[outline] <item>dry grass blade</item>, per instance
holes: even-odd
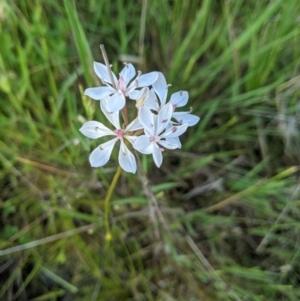
[[[60,233],[41,239],[22,245],[2,250],[0,250],[0,256],[2,256],[18,252],[32,248],[45,244],[61,239],[65,238],[81,233],[86,232],[94,228],[98,225],[94,223],[95,224],[91,224],[87,225],[71,230]]]

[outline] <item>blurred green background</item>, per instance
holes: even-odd
[[[300,231],[299,165],[300,9],[300,0],[201,0],[102,1],[0,0],[0,7],[0,251],[0,300],[150,300],[184,301],[209,300],[300,300]],[[111,200],[113,240],[109,248],[104,248],[103,201],[117,167],[117,151],[106,166],[95,170],[89,166],[88,155],[98,142],[87,139],[77,131],[85,120],[95,119],[107,123],[99,110],[99,104],[83,96],[84,89],[100,84],[93,71],[93,60],[103,62],[99,46],[104,44],[114,71],[122,70],[122,61],[132,62],[142,72],[161,71],[172,85],[169,94],[181,90],[188,90],[193,113],[201,116],[201,121],[183,135],[183,149],[164,153],[164,163],[160,169],[156,168],[150,157],[141,158],[165,221],[165,225],[158,225],[160,238],[153,236],[155,228],[149,217],[148,201],[140,176],[123,173]]]

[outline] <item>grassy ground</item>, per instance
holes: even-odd
[[[0,5],[0,167],[0,300],[180,300],[184,301],[209,300],[300,300],[300,244],[299,153],[300,147],[299,122],[300,4],[298,0],[261,0],[213,1],[209,0],[137,1],[101,1],[1,0]],[[182,150],[165,153],[163,167],[157,170],[150,157],[142,159],[165,222],[159,226],[159,239],[153,235],[157,230],[149,217],[148,198],[139,175],[122,174],[112,198],[111,224],[113,231],[113,242],[105,247],[103,219],[103,202],[117,167],[116,153],[104,168],[91,169],[88,162],[89,151],[97,145],[84,137],[78,131],[85,119],[96,119],[105,122],[97,104],[82,96],[82,91],[99,83],[92,70],[92,60],[102,61],[99,43],[104,44],[115,71],[121,68],[121,60],[132,62],[143,72],[162,71],[171,85],[170,92],[188,89],[194,114],[201,116],[201,122],[186,132]],[[145,36],[141,37],[145,21]]]

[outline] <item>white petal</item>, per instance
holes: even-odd
[[[178,144],[176,143],[174,143],[170,142],[170,139],[178,138],[179,137],[176,137],[168,139],[168,141],[160,140],[161,141],[157,142],[165,148],[170,149],[174,149],[179,148]]]
[[[156,81],[152,84],[153,88],[158,96],[160,100],[161,106],[162,106],[165,104],[168,91],[167,83],[165,78],[163,74],[160,72],[158,72],[158,77]]]
[[[178,148],[177,144],[173,144],[168,142],[169,141],[162,140],[161,139],[158,143],[165,148],[171,149],[175,149]]]
[[[84,91],[84,95],[86,95],[90,97],[95,100],[101,100],[114,93],[114,92],[111,88],[107,87],[97,87],[93,88],[89,88]]]
[[[156,128],[157,130],[158,117],[159,116],[154,114],[152,115],[153,117],[155,128],[155,133],[157,133]]]
[[[115,144],[118,139],[119,138],[115,138],[99,146],[95,149],[93,151],[90,155],[89,160],[92,167],[98,167],[102,166],[107,163],[111,155],[111,153]]]
[[[155,126],[154,125],[154,120],[152,112],[147,108],[143,106],[139,110],[138,117],[140,122],[144,127],[150,135],[154,135]]]
[[[141,89],[143,90],[135,90],[129,93],[129,98],[133,100],[137,100],[142,98],[142,97],[145,92],[145,90],[146,88]]]
[[[132,144],[134,144],[138,137],[139,136],[134,136],[124,135],[124,139],[125,138]]]
[[[154,89],[150,89],[149,92],[145,98],[144,102],[144,106],[145,106],[152,110],[158,111],[159,105],[158,100],[154,91]]]
[[[148,107],[150,109],[155,110],[157,111],[159,106],[157,98],[155,93],[153,89],[150,90],[148,87],[145,87],[140,90],[135,90],[129,94],[129,98],[136,100],[136,108],[138,109],[144,106]]]
[[[169,102],[176,106],[177,107],[181,107],[186,105],[188,101],[188,92],[186,91],[179,91],[181,92],[177,92],[173,94],[172,94]]]
[[[158,72],[151,72],[142,75],[135,80],[138,82],[138,86],[136,87],[143,87],[152,85],[157,79],[158,77]]]
[[[131,63],[126,63],[125,66],[120,73],[120,77],[121,75],[124,79],[126,86],[127,87],[129,83],[133,78],[136,74],[136,71],[134,67]]]
[[[134,156],[128,149],[123,141],[121,141],[121,144],[119,154],[119,163],[123,170],[124,170],[127,172],[135,173],[137,168],[136,163],[136,161]]]
[[[183,124],[187,123],[188,125],[189,126],[193,126],[199,122],[200,118],[200,117],[197,116],[189,113],[190,112],[173,112],[172,117],[174,117],[178,122]]]
[[[94,62],[94,70],[97,75],[100,79],[102,79],[106,82],[112,84],[106,65],[105,65],[101,63]],[[118,81],[114,73],[112,72],[114,83],[115,81],[115,85],[117,85]]]
[[[125,104],[125,99],[124,95],[119,93],[116,93],[108,100],[106,108],[109,112],[115,112],[120,110],[124,108]]]
[[[115,133],[111,130],[101,123],[96,121],[89,121],[85,123],[79,130],[82,134],[89,138],[96,139],[104,136],[111,135],[115,135]]]
[[[157,123],[157,128],[156,133],[159,134],[166,128],[169,123],[172,116],[173,110],[172,105],[169,103],[162,107],[158,114]]]
[[[133,146],[135,149],[144,154],[151,154],[153,150],[153,145],[150,141],[148,136],[144,135],[142,135],[138,137],[134,143]]]
[[[166,138],[177,137],[181,135],[187,130],[188,126],[188,124],[182,124],[184,125],[177,126],[173,126],[173,127],[169,129],[159,137],[163,138]]]
[[[157,167],[160,167],[162,163],[163,159],[162,152],[158,147],[153,147],[153,151],[152,155],[155,163]]]
[[[181,148],[182,145],[180,141],[179,137],[167,137],[166,140],[168,143],[173,145],[177,145],[177,148]]]
[[[138,118],[135,119],[126,127],[125,132],[131,131],[135,131],[141,129],[143,129],[143,125],[140,122]]]
[[[109,100],[104,100],[100,102],[100,106],[102,111],[108,120],[113,124],[116,129],[120,129],[119,115],[119,111],[113,112],[109,112],[107,109],[107,104]]]

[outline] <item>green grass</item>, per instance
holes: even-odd
[[[0,300],[156,300],[244,300],[300,300],[299,234],[300,226],[299,174],[300,134],[299,130],[300,62],[300,4],[298,0],[182,1],[148,1],[145,20],[141,18],[142,7],[147,1],[101,1],[1,0],[0,5],[0,186]],[[122,173],[113,196],[111,221],[113,236],[111,245],[105,248],[103,217],[105,196],[117,167],[117,153],[104,168],[90,169],[88,155],[96,144],[82,136],[78,130],[84,120],[96,119],[106,124],[97,103],[83,96],[83,89],[100,84],[93,71],[92,61],[102,61],[99,44],[104,44],[114,71],[120,70],[123,56],[139,62],[136,67],[144,72],[162,71],[171,85],[169,94],[179,90],[189,90],[189,104],[202,121],[183,136],[183,149],[164,153],[164,165],[158,170],[149,157],[141,158],[166,223],[158,224],[160,237],[155,237],[156,227],[149,217],[148,196],[140,176]],[[145,40],[140,45],[140,28],[145,21]]]

